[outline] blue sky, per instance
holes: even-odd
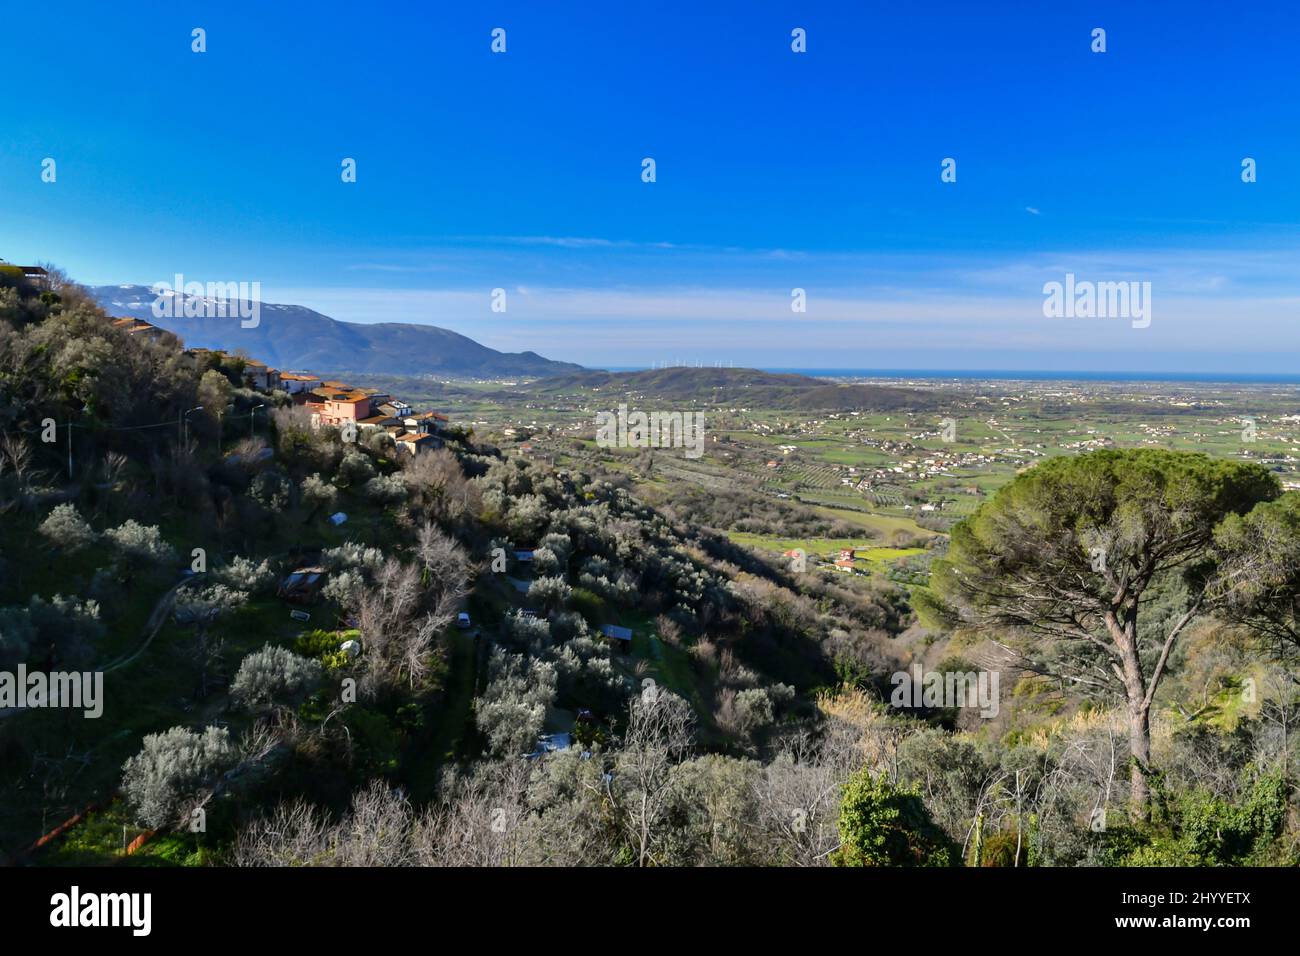
[[[413,321],[448,326],[492,346],[600,365],[635,366],[675,359],[768,367],[958,368],[1294,372],[1300,348],[1300,85],[1293,49],[1300,17],[1288,4],[1134,3],[480,3],[316,3],[309,10],[261,2],[104,4],[54,1],[8,8],[0,41],[0,78],[12,96],[0,137],[0,258],[55,261],[82,282],[260,281],[264,300],[301,303],[347,321]],[[1094,281],[1151,281],[1152,321],[1044,318],[1042,285],[1069,272]],[[791,313],[791,288],[807,290],[808,312]],[[957,159],[957,183],[940,182],[940,161]],[[792,28],[807,30],[808,53],[790,51]],[[357,159],[357,183],[340,181],[342,158]],[[507,289],[507,313],[490,311],[492,288]],[[207,53],[191,53],[192,28],[207,30]],[[1241,182],[1242,158],[1258,161],[1258,182]],[[492,28],[506,29],[506,54],[490,52]],[[1090,52],[1092,28],[1106,29],[1107,52]],[[641,182],[642,158],[656,160],[657,182]],[[57,182],[40,181],[44,158],[56,159]]]

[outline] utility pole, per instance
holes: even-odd
[[[200,405],[193,408],[187,411],[183,414],[182,419],[184,425],[182,442],[187,441],[188,435],[188,415],[193,412],[203,410],[204,406]]]

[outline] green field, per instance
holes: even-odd
[[[772,552],[783,553],[790,550],[800,549],[809,555],[817,555],[834,560],[842,549],[854,549],[855,566],[882,571],[892,562],[927,553],[925,548],[895,548],[874,546],[869,539],[831,538],[787,538],[728,531],[727,537],[736,544]]]

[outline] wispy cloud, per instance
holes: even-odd
[[[1151,361],[1131,363],[1141,356],[1160,358],[1250,349],[1279,355],[1300,353],[1300,296],[1233,299],[1230,303],[1203,296],[1153,293],[1153,324],[1139,331],[1123,320],[1062,320],[1043,317],[1041,285],[1016,295],[992,294],[977,297],[936,291],[886,296],[808,292],[808,312],[792,313],[788,293],[771,289],[573,289],[528,287],[508,291],[507,313],[491,313],[488,293],[448,290],[284,289],[282,295],[342,319],[366,321],[413,321],[445,326],[510,352],[531,349],[551,356],[594,364],[633,364],[682,353],[708,358],[762,364],[812,364],[888,367],[891,355],[967,354],[966,362],[983,354],[982,368],[1012,365],[1017,352],[1045,352],[1064,357],[1101,350],[1134,367],[1151,367]]]

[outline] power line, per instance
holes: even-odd
[[[73,428],[80,428],[99,432],[108,431],[125,431],[167,427],[174,427],[179,419],[169,419],[158,423],[132,426],[99,426],[78,422],[65,422],[62,427]],[[0,434],[9,435],[39,435],[43,429],[28,430],[15,429],[0,431]],[[231,417],[242,417],[246,414],[250,416],[255,413],[236,413]]]

